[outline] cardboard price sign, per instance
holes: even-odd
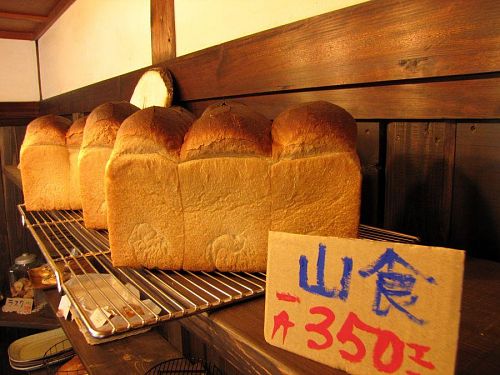
[[[300,235],[275,232],[269,232],[269,239],[264,334],[268,343],[353,374],[454,374],[458,335],[463,274],[464,252],[459,250],[376,241]]]

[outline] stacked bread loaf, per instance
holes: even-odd
[[[267,235],[270,227],[271,195],[270,165],[271,161],[271,121],[243,104],[235,103],[223,103],[210,106],[193,125],[186,135],[181,151],[181,162],[178,167],[181,192],[184,212],[185,244],[183,268],[188,270],[257,271],[266,269]]]
[[[69,204],[71,209],[76,210],[82,208],[82,204],[80,192],[80,176],[79,172],[78,159],[83,137],[83,135],[87,117],[81,117],[73,122],[66,134],[66,143],[69,155],[69,192],[70,190],[69,199]]]
[[[20,166],[26,210],[71,209],[70,199],[71,193],[70,186],[70,166],[68,150],[66,143],[66,135],[72,121],[60,116],[48,115],[37,118],[28,124],[25,137],[20,152]]]
[[[272,219],[271,230],[303,234],[345,237],[357,237],[359,221],[361,186],[361,176],[359,159],[356,153],[356,144],[357,126],[351,115],[343,109],[329,102],[319,101],[299,105],[285,111],[275,118],[272,131],[273,143],[273,164],[271,168],[272,190]]]
[[[268,230],[331,236],[356,237],[359,220],[361,178],[359,161],[355,151],[356,123],[344,109],[327,102],[306,103],[283,112],[274,121],[271,140],[271,121],[243,104],[226,102],[209,106],[187,131],[188,124],[168,110],[143,110],[128,118],[118,133],[116,145],[106,171],[109,229],[113,264],[121,266],[140,266],[187,270],[262,271],[266,269]],[[181,134],[187,130],[182,145]]]
[[[107,212],[105,198],[104,173],[106,165],[111,154],[116,137],[117,132],[122,122],[133,113],[139,109],[128,102],[109,102],[101,105],[95,108],[89,115],[86,122],[81,149],[79,155],[80,188],[82,203],[84,222],[87,227],[98,229],[107,228]]]
[[[164,108],[160,107],[151,107],[137,112],[124,121],[118,132],[117,139],[106,169],[106,199],[108,207],[108,220],[110,245],[112,249],[112,260],[115,266],[139,266],[180,269],[183,261],[184,247],[184,231],[182,207],[177,168],[181,146],[185,135],[194,118],[189,112],[179,107]]]
[[[286,110],[272,122],[242,103],[228,102],[211,105],[195,122],[193,115],[179,107],[164,108],[152,107],[140,110],[127,102],[100,105],[88,117],[76,122],[68,131],[69,121],[57,116],[44,116],[30,123],[21,152],[21,167],[27,209],[74,209],[80,207],[78,190],[81,194],[85,225],[90,228],[109,228],[112,261],[115,266],[120,266],[213,271],[265,271],[267,258],[267,239],[269,230],[328,236],[356,237],[359,221],[361,180],[360,165],[355,149],[356,124],[353,118],[342,108],[326,102],[305,103]],[[78,169],[75,161],[78,154]]]

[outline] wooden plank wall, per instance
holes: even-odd
[[[401,231],[421,237],[425,242],[437,245],[444,245],[448,239],[452,196],[452,181],[455,151],[455,123],[449,122],[397,122],[389,124],[387,142],[386,183],[385,200],[385,227]]]
[[[492,123],[474,123],[457,123],[456,142],[456,152],[453,182],[453,200],[451,206],[451,231],[449,241],[450,246],[468,249],[470,254],[483,258],[500,261],[500,122]]]

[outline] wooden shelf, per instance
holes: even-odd
[[[143,374],[152,367],[161,362],[176,358],[183,357],[180,353],[162,337],[158,331],[154,329],[144,333],[97,345],[89,345],[80,331],[75,322],[57,318],[66,334],[71,342],[74,349],[85,366],[89,374]],[[56,312],[60,300],[60,296],[57,290],[47,290],[45,295],[52,309]]]
[[[47,330],[57,328],[60,326],[58,319],[48,304],[38,312],[27,315],[23,315],[11,312],[4,312],[0,310],[0,326],[5,327],[25,328]]]
[[[3,172],[7,179],[14,183],[17,186],[21,189],[22,189],[22,183],[20,170],[14,165],[5,165],[3,168]]]

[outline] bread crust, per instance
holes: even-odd
[[[73,122],[69,128],[66,133],[66,145],[69,147],[75,147],[80,148],[83,140],[83,135],[86,122],[87,116],[79,118]]]
[[[202,158],[239,155],[244,156],[270,156],[271,148],[271,121],[264,116],[244,104],[232,101],[226,101],[211,105],[205,110],[200,118],[195,121],[185,137],[181,152],[181,160],[184,161]]]
[[[109,102],[98,106],[90,113],[87,119],[82,144],[82,148],[93,147],[113,147],[116,137],[117,132],[121,124],[124,120],[135,112],[139,110],[139,108],[127,102]]]
[[[109,102],[101,105],[95,108],[88,116],[84,130],[82,144],[78,159],[80,179],[80,187],[82,203],[84,223],[88,228],[101,229],[107,228],[107,207],[105,199],[105,168],[112,151],[118,130],[122,122],[139,109],[137,107],[127,102]]]
[[[272,134],[273,138],[273,164],[271,168],[272,192],[272,221],[271,230],[312,235],[348,237],[357,237],[360,213],[361,181],[361,170],[356,148],[357,124],[347,111],[329,102],[318,101],[300,104],[286,110],[277,116],[273,124]]]
[[[28,124],[25,137],[22,146],[25,147],[36,145],[59,145],[63,146],[66,145],[66,133],[71,124],[70,120],[60,116],[50,114],[36,118]]]
[[[297,105],[282,112],[274,120],[272,129],[273,149],[273,159],[306,157],[331,152],[355,152],[357,131],[356,123],[352,116],[344,109],[329,102],[323,101],[316,101]]]
[[[113,153],[116,154],[138,154],[157,153],[162,154],[173,160],[178,161],[184,137],[188,129],[194,120],[194,115],[188,111],[181,107],[173,107],[167,108],[154,106],[136,112],[124,121],[118,132],[117,138]]]
[[[28,124],[25,137],[20,152],[20,167],[23,184],[24,199],[27,211],[38,210],[69,209],[69,159],[66,144],[66,133],[72,122],[64,117],[53,115],[47,115],[37,118]]]
[[[108,206],[108,226],[112,261],[115,266],[143,267],[169,269],[182,269],[184,250],[184,222],[177,167],[180,150],[184,136],[195,117],[191,113],[181,107],[150,107],[137,112],[125,120],[118,132],[116,143],[106,169],[106,199]]]

